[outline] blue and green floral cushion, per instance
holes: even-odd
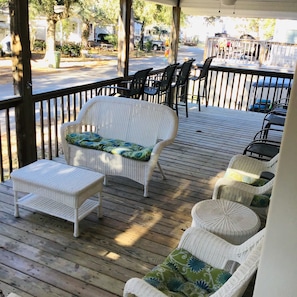
[[[116,154],[128,158],[136,160],[144,161],[148,161],[150,159],[151,153],[153,149],[153,146],[147,147],[117,139],[105,138],[102,137],[98,134],[90,132],[85,132],[81,133],[71,133],[65,136],[68,143],[86,148],[94,149],[107,152],[112,154]]]
[[[209,296],[219,289],[231,276],[231,274],[221,269],[215,268],[208,264],[198,259],[186,250],[181,248],[177,248],[170,253],[163,263],[157,266],[143,277],[144,280],[168,296],[173,297],[183,297],[187,296],[196,297],[205,297]]]

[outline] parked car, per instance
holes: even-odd
[[[244,34],[240,36],[240,39],[255,40],[255,39],[252,35],[248,34]]]
[[[1,57],[5,56],[6,55],[10,55],[12,54],[11,45],[11,37],[12,36],[8,35],[3,39],[2,39],[0,43],[1,47]]]
[[[149,41],[151,42],[152,50],[156,51],[159,50],[165,50],[165,43],[161,40],[155,40],[153,39],[149,36],[145,36],[144,39],[144,43]]]
[[[271,100],[267,99],[256,99],[255,103],[249,106],[249,111],[260,112],[266,113],[270,111],[271,109]]]
[[[110,36],[110,34],[104,33],[99,33],[97,36],[96,42],[100,45],[103,44],[110,44],[112,43],[108,40],[108,36]]]

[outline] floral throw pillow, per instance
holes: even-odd
[[[157,266],[143,277],[144,280],[168,296],[173,297],[183,297],[187,296],[192,297],[205,297],[209,296],[219,289],[231,276],[231,274],[221,269],[215,268],[208,264],[198,259],[186,250],[181,248],[177,248],[169,254],[163,263]]]

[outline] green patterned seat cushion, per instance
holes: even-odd
[[[259,178],[257,179],[253,182],[250,184],[257,187],[260,187],[264,185],[269,182],[269,180],[264,178]]]
[[[258,194],[260,195],[255,195],[254,194],[253,199],[251,203],[251,206],[256,207],[268,207],[270,202],[270,196],[272,195],[268,194]]]
[[[68,143],[86,148],[99,150],[113,154],[120,155],[124,157],[136,160],[143,161],[147,161],[150,159],[151,153],[153,149],[153,146],[147,147],[117,139],[107,138],[102,138],[99,134],[88,132],[84,132],[82,133],[71,133],[66,135],[66,140]]]
[[[163,263],[157,266],[143,277],[144,280],[168,296],[173,297],[183,297],[187,296],[196,297],[204,297],[209,296],[219,289],[229,278],[231,274],[221,269],[215,268],[200,260],[184,249],[180,248],[177,248],[170,253]]]

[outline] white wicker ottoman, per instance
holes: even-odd
[[[257,233],[260,228],[261,223],[257,214],[247,207],[242,204],[222,199],[217,200],[208,200],[202,201],[194,205],[191,212],[192,218],[192,226],[203,228],[223,238],[233,244],[241,244],[252,236]]]
[[[74,223],[74,237],[79,237],[79,222],[96,208],[98,217],[102,217],[102,201],[101,194],[103,183],[104,175],[92,171],[58,163],[50,160],[40,160],[16,170],[11,173],[15,200],[15,217],[19,217],[19,205],[25,206],[69,221]],[[98,193],[98,201],[87,199]],[[19,199],[19,192],[30,193]]]

